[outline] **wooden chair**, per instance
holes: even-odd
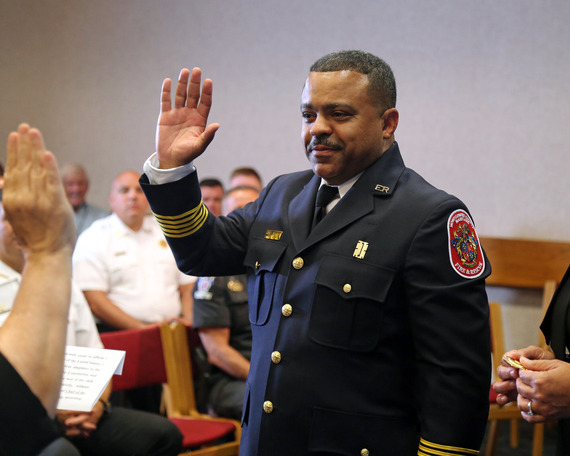
[[[169,393],[176,392],[170,401],[173,405],[168,417],[180,430],[183,435],[183,447],[186,454],[193,456],[238,456],[241,426],[235,421],[195,413],[173,412],[171,410],[183,410],[178,405],[178,398],[183,396],[182,390],[186,391],[185,395],[193,397],[194,393],[189,354],[189,340],[184,326],[180,325],[184,332],[184,342],[187,356],[183,357],[182,350],[176,359],[176,367],[172,368],[171,348],[165,348],[165,344],[172,344],[171,338],[167,337],[169,325],[162,325],[136,330],[126,330],[102,333],[101,337],[105,348],[127,351],[122,375],[113,377],[113,390],[117,391],[156,384],[163,384]],[[190,342],[194,344],[200,344],[197,334],[190,332],[194,337]],[[183,375],[184,382],[178,377],[186,370],[189,375]],[[228,443],[218,443],[222,441],[232,440]]]
[[[197,410],[195,391],[193,384],[193,375],[191,355],[191,349],[196,348],[200,343],[198,335],[194,330],[174,321],[174,323],[160,326],[165,365],[168,379],[168,383],[165,388],[167,414],[172,420],[176,420],[180,417],[190,417],[218,422],[231,423],[234,429],[234,441],[222,444],[216,446],[213,452],[209,447],[190,453],[191,456],[205,455],[226,456],[238,456],[241,434],[241,425],[237,421],[203,414]]]
[[[486,280],[486,284],[491,286],[536,289],[542,290],[542,304],[543,314],[551,300],[555,290],[570,263],[570,243],[532,240],[481,237],[481,243],[491,263],[493,272],[490,277]],[[495,401],[496,396],[492,390],[490,396],[489,429],[487,444],[487,456],[493,456],[495,447],[497,431],[499,422],[505,420],[511,420],[511,447],[518,447],[518,420],[522,419],[516,404],[511,404],[501,407]],[[493,364],[495,371],[501,361],[502,355],[505,351],[501,309],[499,303],[490,303],[490,316]],[[535,424],[533,434],[533,445],[532,456],[542,455],[542,450],[544,434],[544,424]],[[537,321],[538,341],[539,346],[546,346],[544,338],[538,329],[540,321]]]

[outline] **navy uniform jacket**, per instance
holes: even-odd
[[[570,267],[569,267],[556,291],[545,315],[545,317],[541,325],[541,329],[545,336],[547,343],[549,343],[556,356],[556,358],[568,362],[568,358],[566,354],[566,348],[570,346]],[[568,455],[570,452],[570,419],[559,420],[559,428],[557,448],[557,455]]]
[[[253,335],[252,359],[244,404],[241,455],[255,456],[304,455],[477,455],[487,421],[491,367],[487,299],[483,280],[491,272],[480,246],[473,253],[467,243],[451,238],[448,222],[455,211],[468,218],[465,206],[458,199],[432,187],[413,171],[405,167],[396,143],[370,167],[314,230],[308,233],[320,179],[309,170],[277,177],[263,190],[257,201],[225,217],[212,217],[202,203],[196,173],[166,185],[150,185],[143,174],[141,184],[182,271],[196,276],[248,273],[249,316]],[[475,270],[452,266],[451,243],[462,248],[477,264]],[[477,273],[475,278],[464,278],[458,271]],[[477,242],[468,229],[463,235]]]

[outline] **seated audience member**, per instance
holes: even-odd
[[[90,204],[86,202],[86,196],[89,186],[88,176],[84,168],[78,164],[72,163],[64,166],[62,170],[62,177],[65,191],[68,200],[72,206],[74,213],[74,218],[78,236],[96,220],[108,215],[107,211],[94,205]]]
[[[240,420],[245,390],[245,383],[249,370],[252,342],[252,334],[248,314],[247,275],[243,275],[222,277],[199,277],[194,293],[194,326],[198,331],[202,343],[207,353],[208,361],[214,366],[210,376],[210,387],[208,401],[216,415]],[[227,213],[244,206],[258,197],[259,193],[256,189],[249,187],[239,187],[228,190],[224,201]]]
[[[233,170],[230,176],[230,182],[229,189],[237,187],[242,186],[252,187],[256,189],[260,192],[263,188],[261,176],[259,174],[256,170],[250,167],[241,167]]]
[[[522,349],[509,351],[505,354],[519,363],[522,368],[514,367],[504,360],[497,373],[500,380],[493,385],[493,389],[498,393],[497,402],[501,405],[516,400],[523,418],[530,423],[558,421],[557,455],[570,455],[570,366],[567,347],[570,347],[570,315],[568,311],[570,307],[570,266],[554,295],[540,327],[547,342],[551,345],[551,350],[533,346]]]
[[[117,176],[112,185],[109,200],[113,213],[109,216],[96,221],[79,236],[73,257],[73,278],[83,292],[94,316],[98,319],[97,326],[100,332],[122,329],[135,329],[169,320],[178,320],[189,326],[192,322],[192,291],[195,279],[180,272],[162,233],[154,219],[147,215],[148,204],[138,182],[138,172],[126,171]],[[162,390],[159,385],[126,391],[126,399],[133,408],[159,413]]]
[[[156,456],[169,455],[176,456],[181,450],[182,436],[177,427],[163,416],[119,407],[110,408],[109,399],[113,388],[110,382],[91,412],[57,411],[57,419],[63,434],[83,455],[104,456],[109,455],[120,456],[139,455]],[[0,301],[6,307],[10,308],[20,285],[24,262],[24,253],[14,236],[11,226],[4,216],[4,210],[0,202]],[[67,330],[67,345],[78,346],[103,349],[90,309],[81,291],[72,284],[71,299]],[[0,315],[1,326],[9,312]]]
[[[212,178],[201,179],[199,183],[201,189],[203,202],[206,206],[211,214],[215,216],[219,216],[222,215],[222,204],[224,197],[224,189],[222,183],[218,179]]]
[[[76,236],[71,208],[66,199],[54,156],[45,150],[41,133],[22,123],[8,138],[6,172],[3,193],[6,217],[12,223],[14,235],[24,252],[25,262],[21,285],[14,300],[11,312],[0,330],[0,400],[2,404],[0,415],[0,456],[54,455],[78,455],[64,440],[58,440],[59,434],[54,419],[60,390],[63,369],[65,338],[70,297],[71,259]]]
[[[138,174],[133,171],[125,171],[117,176],[113,183],[109,199],[113,214],[98,220],[79,237],[73,258],[73,278],[83,291],[93,313],[99,320],[98,326],[101,330],[134,329],[168,320],[178,319],[187,324],[192,322],[191,293],[195,279],[178,271],[174,258],[158,226],[152,217],[147,216],[148,204],[138,182]]]

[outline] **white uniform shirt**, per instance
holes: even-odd
[[[181,316],[181,307],[179,286],[195,282],[195,278],[181,273],[178,269],[171,251],[158,225],[152,216],[145,217],[142,228],[136,233],[128,227],[114,214],[107,217],[97,220],[79,236],[73,256],[73,274],[74,280],[82,290],[105,291],[109,299],[126,313],[143,322],[154,322]]]
[[[69,311],[66,344],[69,345],[96,348],[103,348],[92,314],[83,294],[79,288],[72,282],[71,299]],[[8,316],[21,282],[21,275],[0,260],[0,327]]]

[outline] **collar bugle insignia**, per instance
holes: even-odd
[[[485,261],[479,240],[476,233],[474,225],[469,215],[463,210],[456,210],[449,217],[447,226],[448,230],[449,248],[449,256],[452,268],[461,276],[467,278],[475,278],[480,276],[485,270]]]
[[[357,243],[357,244],[353,253],[353,257],[354,257],[358,259],[363,259],[365,255],[369,245],[369,243],[361,240],[360,239]]]
[[[274,240],[280,240],[283,233],[282,231],[270,230],[268,229],[265,234],[265,239]]]
[[[381,193],[388,193],[390,189],[389,187],[379,184],[378,183],[375,187],[375,190]]]
[[[162,248],[164,248],[168,247],[168,245],[166,241],[164,240],[160,240],[159,242],[159,246]]]

